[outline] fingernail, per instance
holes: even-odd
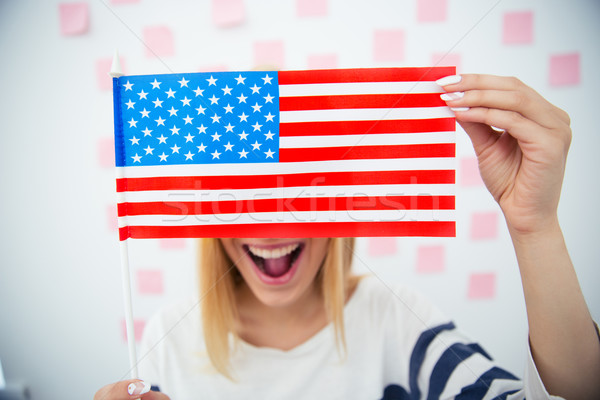
[[[457,107],[453,108],[449,108],[453,111],[456,112],[464,112],[469,110],[471,108],[467,107]]]
[[[454,92],[450,93],[445,93],[440,95],[441,99],[445,101],[449,101],[456,100],[460,99],[464,97],[464,92]]]
[[[491,128],[495,131],[500,133],[504,133],[505,131],[506,130],[495,126],[491,126]]]
[[[454,75],[450,76],[444,77],[436,81],[436,83],[440,86],[445,86],[447,85],[459,83],[462,79],[463,78],[459,75]]]
[[[152,386],[143,381],[138,381],[131,383],[128,387],[128,394],[131,395],[139,395],[144,394],[150,391],[151,387]]]

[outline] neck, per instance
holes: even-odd
[[[246,342],[258,347],[269,347],[284,350],[290,350],[307,340],[328,324],[322,297],[319,288],[315,285],[293,304],[279,307],[268,306],[255,297],[251,290],[243,283],[236,292],[236,299],[238,307],[238,319],[236,323],[236,330],[239,337]]]
[[[324,311],[323,298],[319,287],[315,284],[293,303],[279,306],[272,306],[262,303],[253,293],[243,281],[236,292],[236,300],[241,321],[253,321],[265,324],[272,322],[279,324],[293,324],[296,322],[301,323],[305,320],[314,317],[315,314]]]

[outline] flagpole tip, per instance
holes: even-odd
[[[112,62],[111,69],[109,73],[110,77],[117,78],[124,75],[121,68],[119,56],[117,50],[115,50]]]

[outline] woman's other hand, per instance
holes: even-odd
[[[95,395],[93,400],[131,400],[135,399],[154,400],[170,400],[168,396],[159,392],[154,391],[150,391],[150,386],[143,381],[136,379],[128,380],[121,381],[107,385],[98,390]]]

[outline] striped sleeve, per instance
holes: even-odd
[[[426,330],[420,335],[412,352],[409,369],[409,387],[412,400],[420,398],[431,400],[436,399],[478,400],[499,399],[515,400],[530,399],[562,399],[548,394],[537,371],[529,349],[524,380],[497,366],[481,346],[472,342],[459,331],[451,321]]]
[[[384,296],[385,291],[381,289],[378,293],[389,306],[388,310],[381,317],[385,322],[388,331],[386,338],[389,359],[383,395],[383,399],[458,399],[462,400],[493,399],[521,400],[526,399],[554,400],[560,398],[548,394],[539,375],[529,349],[522,379],[497,365],[489,354],[479,345],[462,332],[438,309],[424,297],[403,285],[393,289],[393,295]],[[395,364],[401,359],[408,359],[408,363]]]
[[[477,344],[472,342],[457,330],[453,322],[449,322],[426,330],[419,336],[411,355],[409,367],[409,385],[412,398],[435,399],[449,398],[468,399],[505,398],[522,390],[522,382],[514,375],[494,365],[489,355]]]

